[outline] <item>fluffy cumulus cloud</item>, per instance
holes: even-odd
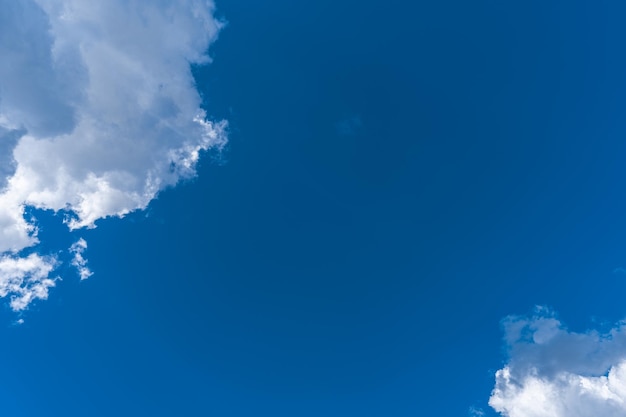
[[[195,174],[195,167],[202,150],[225,145],[225,122],[212,122],[200,107],[201,101],[191,71],[191,65],[209,63],[207,49],[223,25],[214,16],[214,6],[211,0],[101,0],[86,2],[82,0],[0,0],[0,255],[0,297],[11,297],[14,310],[24,309],[32,299],[47,297],[47,289],[54,283],[44,276],[53,272],[56,260],[42,255],[22,255],[25,249],[37,252],[39,242],[35,220],[25,215],[28,207],[65,212],[70,230],[94,227],[97,220],[112,216],[121,217],[132,211],[145,208],[159,191]],[[82,255],[87,243],[80,242],[71,248],[81,279],[91,274]]]
[[[506,366],[496,372],[496,384],[488,403],[503,416],[516,417],[614,417],[626,415],[626,323],[620,323],[607,332],[590,331],[579,333],[570,331],[546,309],[539,309],[533,317],[510,317],[504,322],[506,344],[510,350],[510,359]]]

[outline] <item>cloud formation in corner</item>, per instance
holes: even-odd
[[[501,415],[509,417],[614,417],[626,415],[626,321],[606,332],[590,331],[582,333],[568,331],[550,311],[540,308],[533,317],[511,316],[504,321],[505,338],[510,356],[509,362],[501,369],[496,372],[496,384],[488,403]]]
[[[116,0],[85,2],[81,0],[0,0],[0,157],[0,297],[10,297],[13,310],[24,310],[33,299],[47,298],[47,290],[55,281],[47,281],[58,262],[53,258],[34,253],[23,255],[25,248],[37,252],[38,238],[35,220],[24,216],[27,207],[66,212],[70,230],[95,227],[96,220],[112,216],[122,217],[132,211],[145,208],[159,191],[193,175],[201,151],[224,146],[226,123],[209,121],[200,106],[201,101],[189,65],[208,63],[207,48],[215,39],[222,25],[214,16],[214,3],[209,0],[159,0],[147,2]],[[90,274],[81,255],[87,243],[71,249],[82,279]]]

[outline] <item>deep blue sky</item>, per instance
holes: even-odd
[[[69,277],[25,315],[25,325],[0,329],[1,402],[5,416],[312,416],[353,417],[466,416],[470,406],[486,408],[494,373],[504,362],[499,321],[508,314],[525,313],[538,304],[552,306],[573,329],[625,317],[626,275],[612,272],[626,263],[626,201],[624,197],[626,117],[625,5],[615,1],[441,1],[435,2],[320,0],[315,2],[218,0],[219,12],[229,23],[212,49],[213,63],[194,71],[209,114],[230,121],[230,145],[221,157],[205,155],[197,179],[163,193],[145,213],[100,222],[98,229],[81,232],[90,243],[88,255],[94,276],[82,284]],[[57,218],[42,219],[44,234],[62,227]],[[6,309],[3,320],[9,324],[15,315]]]

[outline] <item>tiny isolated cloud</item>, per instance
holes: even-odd
[[[362,129],[363,125],[361,118],[357,115],[350,117],[342,120],[335,125],[336,130],[339,135],[346,136],[352,136],[357,134]]]
[[[488,404],[504,417],[614,417],[626,415],[626,322],[620,322],[607,332],[592,330],[585,332],[571,332],[546,308],[538,308],[533,316],[512,316],[503,321],[506,345],[509,351],[509,362],[495,374],[496,382]]]
[[[203,150],[223,147],[227,140],[226,121],[211,121],[200,107],[201,101],[190,66],[210,62],[207,50],[224,24],[214,16],[215,6],[211,0],[163,0],[148,2],[113,0],[85,2],[81,0],[0,0],[0,156],[0,255],[3,263],[38,262],[39,270],[15,269],[9,274],[0,268],[1,297],[10,297],[13,310],[24,310],[32,300],[45,298],[51,284],[42,277],[53,272],[59,261],[38,252],[40,242],[35,219],[24,216],[29,207],[67,214],[69,229],[93,228],[99,219],[124,216],[133,211],[143,209],[164,189],[196,174],[195,167]],[[80,240],[70,248],[73,258],[71,262],[83,280],[92,274],[83,255],[87,242]],[[39,287],[30,281],[34,277],[40,277]]]
[[[485,414],[484,410],[478,407],[472,406],[468,409],[468,416],[471,417],[483,417],[486,415]]]

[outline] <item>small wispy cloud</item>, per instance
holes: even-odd
[[[484,410],[478,407],[472,406],[471,406],[468,411],[468,413],[469,417],[483,417],[486,415],[485,414]]]
[[[360,116],[353,116],[342,120],[335,125],[337,133],[341,135],[347,136],[351,136],[357,134],[361,129],[363,125],[362,121]]]
[[[73,256],[71,263],[77,270],[81,280],[85,280],[94,274],[87,266],[88,262],[84,257],[83,254],[87,247],[87,243],[82,237],[78,241],[71,245],[70,249],[69,249]]]

